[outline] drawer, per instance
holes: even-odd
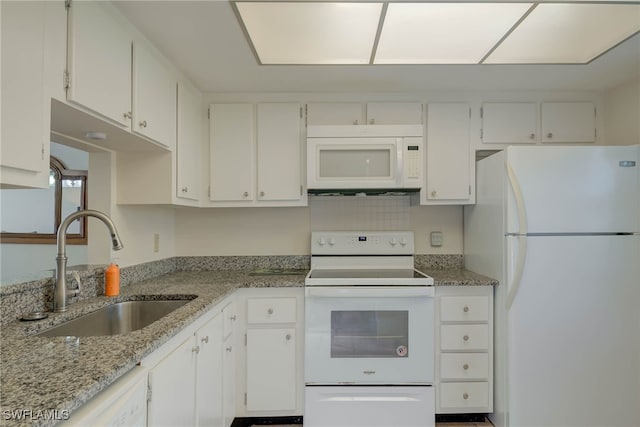
[[[471,325],[440,325],[440,349],[444,351],[449,350],[459,351],[459,350],[482,351],[487,351],[489,344],[489,324],[473,324]]]
[[[277,323],[296,323],[296,298],[249,298],[247,301],[247,323],[252,324]]]
[[[449,296],[440,298],[440,320],[444,322],[451,321],[489,321],[489,298],[486,296]]]
[[[440,378],[444,380],[489,380],[489,357],[488,353],[442,353],[440,356]]]
[[[440,408],[444,409],[451,408],[485,408],[489,406],[489,382],[469,382],[467,383],[461,382],[459,383],[441,383],[439,395],[440,399]]]

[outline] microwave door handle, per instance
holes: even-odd
[[[403,179],[403,170],[402,170],[404,162],[403,163],[404,148],[404,144],[402,139],[396,139],[396,180],[397,186],[401,188],[404,184]]]

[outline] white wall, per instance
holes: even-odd
[[[608,145],[625,145],[640,144],[640,74],[637,78],[610,90],[605,93],[604,100],[604,123],[606,135],[605,142]]]

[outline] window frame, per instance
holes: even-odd
[[[20,233],[4,232],[0,233],[0,243],[19,244],[56,244],[57,240],[57,233],[62,221],[62,181],[68,179],[83,181],[83,190],[80,199],[80,209],[84,211],[87,207],[87,189],[88,171],[67,169],[65,165],[58,159],[54,156],[50,156],[50,169],[54,172],[55,176],[54,217],[54,233]],[[67,233],[66,243],[73,245],[86,245],[88,242],[87,216],[79,218],[80,224],[80,233]]]

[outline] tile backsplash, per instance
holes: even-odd
[[[310,196],[309,199],[311,231],[323,231],[327,230],[340,231],[362,230],[367,231],[386,231],[407,230],[411,228],[410,219],[410,208],[411,196],[377,196],[373,197],[355,196]]]

